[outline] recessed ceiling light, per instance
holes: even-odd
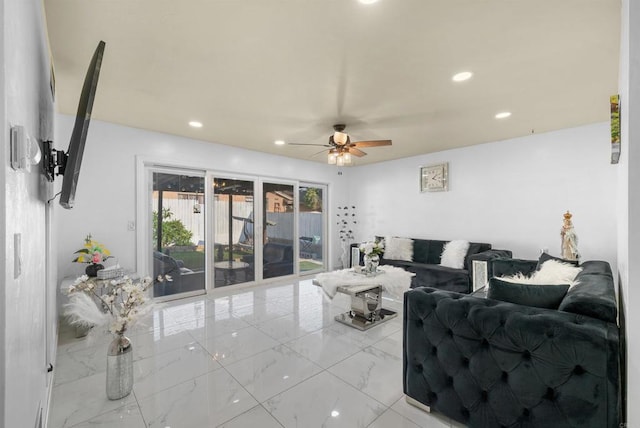
[[[286,141],[281,140],[278,140],[274,141],[274,144],[280,146],[287,144],[284,142]]]
[[[201,122],[197,121],[190,121],[189,124],[189,126],[196,128],[200,128],[204,125]]]
[[[334,411],[331,411],[331,416],[335,418],[339,416],[340,414],[340,412],[336,410],[332,410]]]
[[[507,118],[511,116],[511,112],[499,112],[501,113],[497,113],[495,116],[496,119],[502,119]]]
[[[464,71],[456,74],[452,77],[452,80],[456,82],[460,82],[465,81],[469,79],[473,76],[473,73],[468,71]]]
[[[366,5],[375,3],[379,0],[360,0],[358,1],[362,4],[368,4]]]

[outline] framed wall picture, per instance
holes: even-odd
[[[611,163],[616,165],[619,161],[621,149],[621,141],[620,137],[621,135],[620,112],[620,102],[619,95],[612,95],[610,98],[610,109],[611,131]]]
[[[439,164],[421,167],[420,172],[420,180],[421,192],[447,191],[449,178],[448,175],[448,162]]]

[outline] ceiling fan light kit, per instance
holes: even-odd
[[[343,166],[352,164],[352,156],[362,157],[368,154],[357,147],[371,147],[388,146],[392,144],[392,140],[384,140],[364,141],[352,142],[349,135],[343,132],[346,126],[343,124],[333,124],[334,133],[329,138],[328,144],[289,143],[289,145],[300,146],[316,146],[329,147],[327,155],[327,163],[331,165]]]
[[[339,145],[345,145],[348,141],[348,135],[345,133],[340,132],[336,131],[334,134],[333,139],[334,142]]]
[[[361,157],[366,155],[366,153],[356,147],[372,147],[389,145],[393,144],[391,140],[368,141],[352,142],[348,134],[343,132],[346,127],[344,124],[336,124],[333,126],[334,130],[334,134],[329,139],[329,146],[332,147],[329,151],[327,160],[328,164],[340,166],[351,165],[352,163],[352,156],[356,156]]]
[[[351,154],[347,149],[343,150],[335,149],[331,149],[328,154],[328,164],[340,166],[351,165],[352,163],[352,158]]]
[[[338,162],[337,161],[338,154],[336,149],[330,149],[328,155],[328,164],[333,165],[334,165]]]

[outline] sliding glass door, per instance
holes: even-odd
[[[145,242],[138,256],[146,258],[144,265],[152,276],[169,275],[173,280],[154,285],[153,296],[159,298],[183,297],[205,292],[208,287],[215,288],[300,274],[312,274],[326,269],[326,211],[327,186],[289,181],[265,180],[260,177],[239,177],[220,173],[174,168],[157,165],[146,165],[144,176],[150,190],[146,199],[146,214],[141,215],[138,223],[148,225],[138,234],[139,242]]]
[[[294,274],[294,255],[295,217],[294,186],[289,184],[263,182],[262,199],[263,263],[262,270],[264,279],[273,278]]]
[[[301,183],[299,187],[298,197],[298,224],[299,246],[299,272],[302,274],[308,274],[317,272],[325,269],[324,257],[325,249],[324,245],[325,239],[325,229],[326,219],[324,210],[326,190],[326,186],[306,184]]]
[[[254,200],[254,182],[224,177],[214,177],[213,182],[213,200],[214,254],[214,287],[220,287],[253,281],[255,277],[256,261],[255,257]]]
[[[151,172],[153,184],[151,197],[152,213],[152,228],[153,274],[155,279],[160,275],[169,275],[172,280],[156,284],[153,291],[154,297],[162,297],[185,293],[204,292],[206,285],[205,271],[206,245],[204,207],[204,189],[205,177],[190,173],[186,174],[177,173],[166,170],[156,170]]]

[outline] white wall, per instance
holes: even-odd
[[[210,143],[111,124],[93,120],[89,130],[76,196],[76,204],[72,210],[64,210],[56,203],[58,227],[64,233],[57,245],[59,278],[80,274],[84,266],[71,263],[72,253],[82,246],[84,237],[89,233],[97,240],[102,243],[116,256],[123,267],[135,269],[136,233],[127,230],[127,222],[136,220],[136,155],[167,164],[186,165],[226,173],[278,178],[330,184],[329,208],[344,204],[349,171],[316,162],[303,161]],[[60,148],[65,148],[73,126],[73,118],[58,114],[56,128],[56,145]],[[336,247],[331,249],[330,261],[337,261],[340,252]],[[329,235],[331,241],[336,234],[333,221],[329,221]],[[100,87],[97,88],[96,105],[100,102]]]
[[[7,136],[8,130],[6,116],[6,104],[4,101],[6,99],[5,80],[5,31],[0,31],[0,98],[4,102],[0,102],[0,135]],[[5,171],[8,160],[7,138],[0,138],[0,180],[0,218],[6,218],[7,213],[6,192],[6,175]],[[5,366],[6,362],[4,349],[7,320],[3,309],[0,314],[0,343],[4,352],[0,352],[0,385],[6,385]],[[6,222],[0,220],[0,261],[6,260]],[[3,386],[0,390],[0,421],[5,421],[5,389]],[[0,0],[0,22],[2,22],[4,29],[5,15],[5,2]],[[7,269],[6,262],[0,262],[0,278],[5,279],[7,274]],[[4,289],[0,290],[0,308],[4,309],[6,306],[6,301]]]
[[[12,171],[8,161],[9,146],[8,139],[10,125],[23,125],[27,133],[39,140],[51,139],[53,130],[53,103],[49,87],[49,58],[42,4],[40,0],[3,0],[2,5],[2,47],[0,51],[0,65],[2,69],[2,96],[4,108],[0,110],[3,160],[0,172],[3,180],[2,245],[3,272],[1,319],[4,379],[2,383],[4,395],[1,405],[3,409],[0,425],[6,427],[34,427],[39,409],[43,407],[46,415],[48,394],[47,381],[47,347],[53,346],[55,330],[51,321],[56,319],[55,313],[47,311],[47,296],[51,290],[46,269],[47,247],[46,205],[41,192],[41,176],[37,167],[29,173]],[[21,234],[22,273],[14,279],[14,234]]]
[[[57,208],[58,228],[65,231],[57,246],[59,277],[79,274],[83,266],[71,264],[71,254],[81,246],[83,237],[89,233],[109,247],[125,267],[134,268],[135,250],[135,233],[127,230],[127,222],[135,219],[135,159],[138,155],[173,163],[205,167],[214,170],[330,183],[331,210],[348,200],[349,205],[355,205],[359,222],[356,239],[370,239],[374,234],[447,239],[459,238],[492,243],[494,247],[511,249],[516,257],[536,258],[541,248],[548,248],[552,254],[559,254],[562,215],[568,208],[574,215],[574,223],[583,259],[604,259],[616,267],[616,167],[609,164],[609,124],[598,124],[353,168],[344,168],[344,175],[337,175],[338,169],[333,167],[110,124],[94,120],[91,125],[76,197],[76,207],[68,211]],[[419,187],[419,166],[449,161],[450,191],[438,193],[421,193]],[[56,134],[58,147],[64,146],[72,127],[72,117],[59,115]],[[330,220],[330,238],[337,241],[334,222]],[[338,242],[333,242],[333,262],[339,257]]]
[[[571,210],[583,260],[604,259],[616,267],[616,167],[609,164],[610,152],[608,123],[586,126],[441,152],[355,168],[351,173],[350,192],[360,220],[357,236],[360,240],[388,234],[408,237],[442,239],[461,239],[491,243],[494,248],[511,249],[518,258],[537,258],[540,249],[548,248],[551,254],[560,255],[560,232],[564,211]],[[449,191],[420,193],[420,166],[449,162]]]
[[[640,353],[640,316],[637,311],[640,294],[636,283],[640,277],[640,225],[639,221],[640,213],[640,123],[637,118],[640,111],[640,25],[640,6],[637,1],[622,0],[622,18],[619,92],[621,97],[621,135],[622,149],[618,173],[618,208],[617,223],[619,284],[621,289],[621,311],[626,319],[627,403],[627,422],[629,427],[640,426],[640,409],[636,404],[640,396],[640,363],[637,358]]]

